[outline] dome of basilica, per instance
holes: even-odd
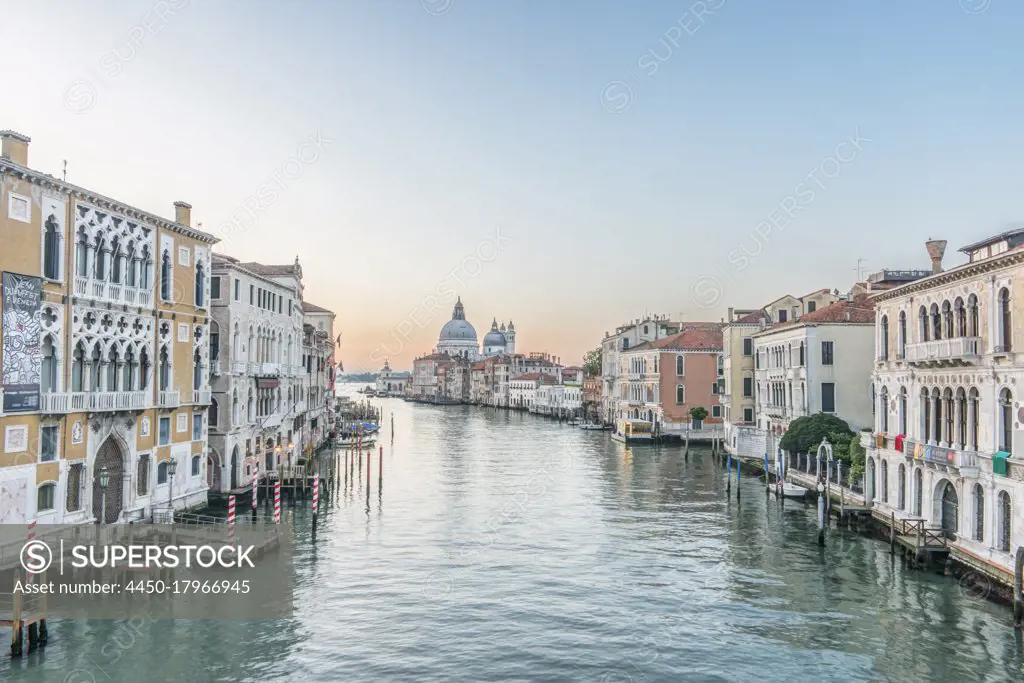
[[[439,342],[452,341],[468,341],[477,342],[477,335],[475,329],[465,318],[464,308],[459,297],[454,309],[452,319],[443,326],[439,336]]]
[[[484,338],[483,343],[485,347],[493,347],[498,346],[503,347],[507,344],[505,335],[499,329],[496,320],[492,323],[492,327],[491,329]]]

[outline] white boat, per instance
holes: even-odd
[[[604,425],[596,423],[588,423],[580,423],[579,427],[584,430],[603,430],[605,429]]]
[[[361,434],[346,433],[339,436],[337,443],[343,446],[353,446],[361,442],[364,446],[372,444],[376,441],[377,436],[377,432],[370,432]]]
[[[583,424],[583,420],[580,418],[572,418],[572,419],[568,421],[568,424],[572,426],[579,426]]]
[[[796,498],[801,499],[805,497],[809,490],[803,487],[790,483],[786,482],[781,485],[781,492],[777,486],[776,495],[780,495],[785,498]]]

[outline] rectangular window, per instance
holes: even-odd
[[[684,356],[678,355],[676,358],[676,375],[684,375]]]
[[[743,416],[744,422],[751,423],[754,421],[754,413],[752,407],[744,407],[743,412]]]
[[[255,286],[251,284],[250,285],[250,298],[249,296],[250,301],[250,305],[255,305]]]
[[[56,460],[58,456],[58,452],[60,428],[59,425],[43,425],[40,429],[40,462],[50,462]]]
[[[71,466],[68,471],[67,487],[66,494],[66,512],[75,512],[80,510],[82,497],[81,492],[84,468],[84,464],[77,464]]]
[[[816,302],[812,301],[811,301],[807,303],[807,312],[810,313],[814,312],[816,309]]]
[[[711,416],[717,418],[721,417],[721,405],[713,405],[712,407]]]
[[[788,311],[784,310],[778,310],[778,322],[783,323],[787,322]]]
[[[743,397],[749,398],[753,396],[753,378],[749,377],[743,377]]]
[[[202,440],[203,413],[193,413],[193,421],[192,440]]]
[[[159,445],[166,445],[170,443],[170,416],[164,416],[159,418]]]
[[[137,494],[140,496],[145,496],[149,494],[150,462],[150,454],[141,454],[139,457],[137,471]]]
[[[292,300],[288,298],[288,315],[291,316],[292,314]]]
[[[55,484],[44,484],[38,488],[37,507],[37,512],[52,511],[54,508],[54,500],[56,487]]]
[[[822,365],[834,365],[834,342],[830,341],[824,341],[821,343],[822,355]]]
[[[676,404],[685,404],[685,390],[683,385],[677,385],[676,394]]]
[[[27,223],[31,223],[31,200],[26,197],[9,192],[8,216],[12,219]]]
[[[214,276],[210,278],[211,295],[211,299],[220,299],[220,285],[221,281],[219,276]]]
[[[166,484],[168,480],[168,462],[164,461],[159,463],[158,468],[157,484],[159,485]]]
[[[751,337],[743,338],[743,356],[749,356],[753,355],[753,341]]]
[[[713,384],[712,389],[712,394],[717,394],[719,393],[718,389],[719,389],[718,383],[717,382]]]
[[[236,278],[234,281],[234,300],[239,302],[240,298],[240,280]]]
[[[830,382],[823,382],[821,385],[821,411],[827,413],[835,413],[835,384]]]

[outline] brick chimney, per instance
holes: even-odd
[[[186,202],[182,201],[178,201],[174,203],[175,213],[175,222],[179,224],[191,227],[191,212],[192,206]]]
[[[30,142],[30,138],[10,130],[4,130],[0,132],[0,156],[22,166],[27,167],[27,160],[28,146]]]
[[[947,240],[930,240],[926,242],[926,248],[932,263],[932,270],[933,274],[937,274],[943,271],[941,264],[947,244]]]

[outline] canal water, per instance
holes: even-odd
[[[680,447],[624,447],[600,432],[587,432],[533,416],[474,407],[433,407],[384,399],[384,490],[378,490],[375,465],[368,498],[364,473],[323,509],[316,545],[310,542],[308,513],[297,512],[296,613],[292,620],[243,623],[219,622],[54,622],[49,647],[18,662],[0,664],[0,680],[87,683],[111,681],[603,681],[991,681],[1024,679],[1024,646],[1011,625],[1010,610],[977,597],[978,589],[938,575],[905,570],[883,543],[832,528],[826,549],[815,546],[815,511],[789,502],[782,510],[753,476],[742,481],[742,503],[726,498],[725,472],[705,451],[684,456]],[[388,420],[396,420],[392,444]]]

